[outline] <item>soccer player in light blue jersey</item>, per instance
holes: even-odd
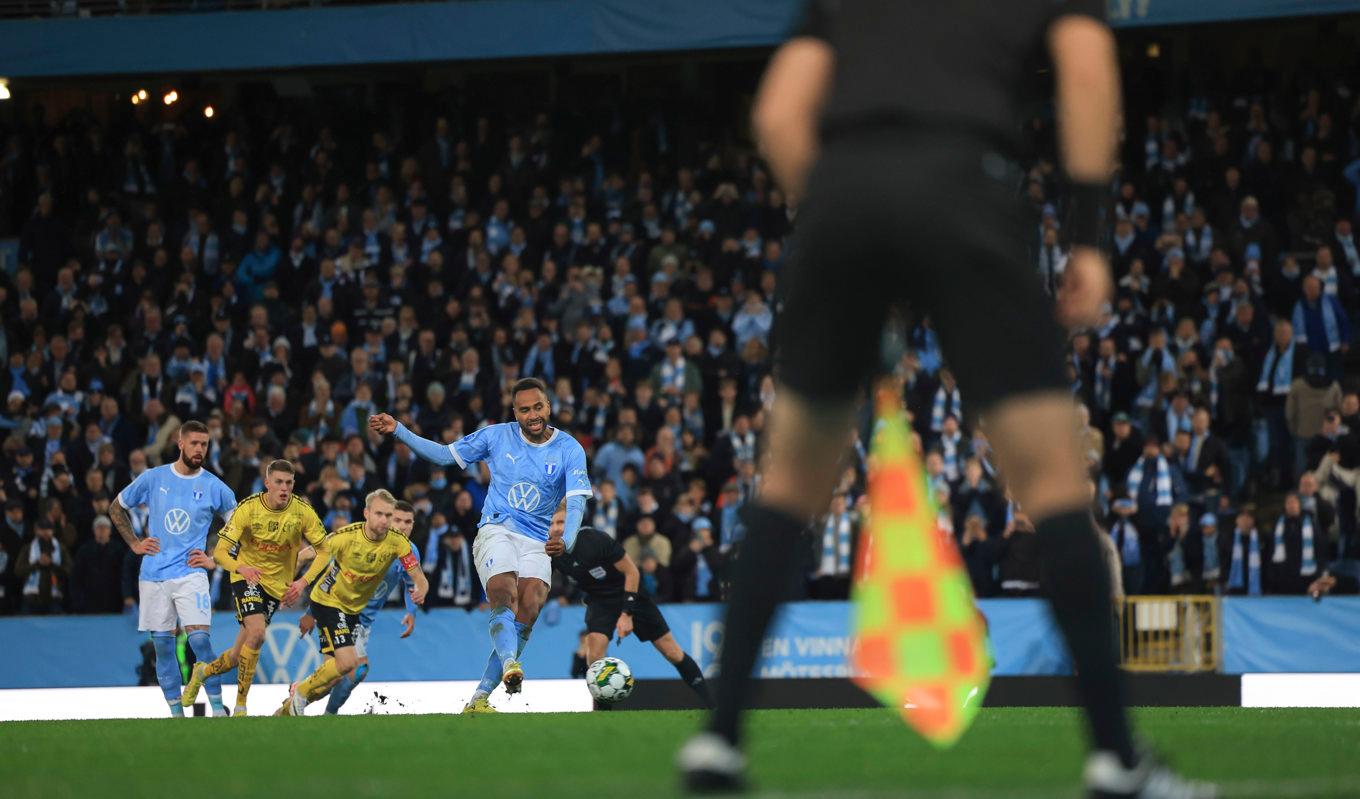
[[[487,426],[448,445],[419,437],[389,415],[380,413],[369,420],[372,431],[394,435],[424,459],[443,465],[485,462],[492,475],[471,553],[492,609],[489,628],[494,648],[485,675],[464,712],[484,712],[491,709],[486,699],[499,681],[504,683],[508,694],[519,693],[524,677],[519,658],[548,593],[551,577],[551,560],[545,550],[552,514],[565,497],[567,512],[563,540],[568,552],[573,547],[591,489],[584,450],[569,434],[549,426],[551,407],[546,385],[536,377],[516,381],[511,393],[515,422]]]
[[[176,653],[176,626],[183,626],[197,661],[210,664],[215,658],[208,631],[212,614],[207,569],[215,567],[213,559],[204,551],[213,516],[229,517],[236,503],[233,493],[218,477],[202,468],[209,446],[208,430],[201,421],[184,422],[178,434],[179,457],[175,462],[147,470],[121,491],[110,507],[111,520],[131,550],[142,556],[139,581],[139,630],[150,632],[155,646],[157,678],[173,717],[182,715],[180,670]],[[214,717],[226,715],[219,681],[213,677],[206,685]],[[128,510],[144,504],[149,510],[144,539],[134,531]]]
[[[414,631],[417,605],[409,590],[415,586],[401,562],[393,562],[368,604],[359,615],[359,622],[354,629],[354,646],[357,664],[352,674],[342,677],[329,693],[325,714],[336,715],[360,682],[364,680],[369,670],[369,663],[366,646],[378,613],[384,607],[393,589],[399,589],[404,599],[406,614],[402,617],[403,630],[399,637],[407,639]],[[405,500],[395,503],[390,529],[409,538],[414,527],[414,507]],[[309,611],[299,621],[299,628],[303,637],[307,637],[316,623]]]

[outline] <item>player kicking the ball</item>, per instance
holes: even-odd
[[[346,525],[322,542],[315,559],[302,579],[314,587],[310,594],[312,613],[316,620],[321,651],[326,661],[308,678],[290,687],[290,695],[274,715],[302,716],[307,704],[327,695],[338,681],[353,674],[357,664],[354,635],[361,613],[380,585],[393,562],[399,561],[416,586],[410,590],[412,599],[418,604],[423,602],[428,585],[409,540],[403,535],[390,528],[397,501],[385,488],[367,494],[363,522]]]
[[[448,445],[417,436],[387,413],[370,417],[370,429],[382,434],[393,434],[421,457],[440,465],[486,463],[492,476],[471,554],[492,609],[489,626],[493,649],[485,674],[464,712],[484,712],[491,709],[486,699],[499,681],[504,683],[508,694],[519,693],[525,675],[519,660],[533,624],[547,597],[551,576],[551,561],[544,549],[553,512],[565,498],[566,514],[562,542],[569,553],[574,546],[588,496],[592,495],[583,448],[571,436],[550,426],[551,407],[545,383],[535,377],[516,381],[511,392],[515,422],[487,426]]]
[[[362,612],[354,629],[354,647],[358,663],[352,675],[344,677],[330,690],[325,713],[336,716],[357,685],[365,679],[369,670],[369,662],[366,646],[378,612],[383,607],[394,588],[401,589],[406,612],[402,619],[403,629],[400,638],[408,638],[414,632],[416,603],[410,591],[414,584],[400,560],[393,563]],[[414,523],[414,508],[408,501],[396,501],[390,529],[409,539]],[[299,620],[299,632],[304,638],[315,627],[315,618],[310,611]]]
[[[616,540],[591,528],[580,528],[573,550],[568,554],[561,537],[565,526],[566,511],[560,507],[552,519],[546,551],[553,559],[553,567],[573,579],[586,595],[586,663],[594,663],[605,655],[612,635],[620,641],[633,633],[641,642],[651,642],[660,654],[675,667],[680,676],[696,693],[705,706],[711,707],[712,703],[705,679],[698,665],[676,642],[664,617],[649,597],[637,593],[640,580],[640,571]],[[611,707],[597,703],[597,710]]]

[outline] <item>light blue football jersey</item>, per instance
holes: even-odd
[[[206,469],[200,469],[196,475],[187,477],[175,472],[173,464],[166,464],[145,471],[119,493],[117,500],[124,508],[147,507],[147,521],[145,535],[159,539],[160,553],[144,556],[141,563],[140,580],[161,581],[175,579],[206,570],[188,567],[188,553],[194,549],[206,549],[206,542],[214,514],[227,518],[236,506],[236,499],[224,482]]]
[[[592,494],[584,450],[575,439],[563,431],[554,429],[550,438],[542,444],[532,444],[525,438],[515,421],[485,427],[447,446],[460,466],[466,468],[468,464],[484,461],[488,464],[492,477],[478,527],[496,523],[535,540],[547,541],[552,514],[565,497]]]

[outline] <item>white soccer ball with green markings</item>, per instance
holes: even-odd
[[[601,702],[612,703],[621,701],[630,695],[634,687],[634,680],[628,665],[620,659],[612,657],[604,657],[592,664],[587,671],[586,678],[588,690],[594,699]]]

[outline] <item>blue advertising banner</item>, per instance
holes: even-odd
[[[72,617],[24,617],[0,619],[0,637],[11,656],[0,658],[0,688],[76,687],[134,685],[144,635],[137,632],[133,616]],[[400,609],[381,611],[368,642],[372,680],[476,680],[485,668],[490,650],[485,611],[440,610],[418,614],[415,634],[401,640]],[[848,678],[849,604],[842,602],[805,602],[786,605],[766,641],[758,668],[762,678]],[[1064,674],[1070,671],[1066,654],[1042,602],[1035,600],[984,600],[980,605],[989,622],[997,675]],[[566,678],[584,626],[583,607],[549,607],[540,618],[523,659],[530,677]],[[297,627],[298,612],[279,612],[268,630],[256,677],[263,682],[291,682],[307,674],[321,662],[314,637],[301,639]],[[713,668],[722,637],[721,608],[716,605],[670,605],[662,608],[677,642],[708,672]],[[625,660],[641,679],[674,678],[675,670],[652,646],[630,638],[610,651]],[[218,652],[231,645],[238,627],[230,613],[215,614],[211,637]]]
[[[1251,598],[1228,598],[1222,602],[1223,640],[1223,673],[1335,673],[1360,671],[1360,597],[1330,597],[1316,603],[1307,597],[1273,597]]]

